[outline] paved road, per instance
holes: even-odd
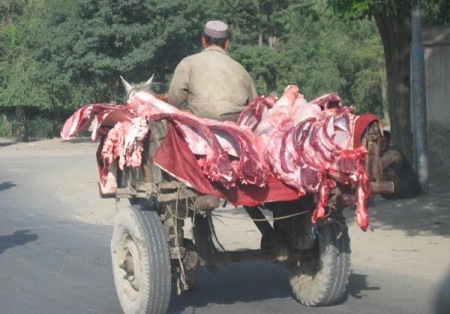
[[[0,295],[0,313],[120,313],[120,306],[115,293],[108,247],[112,230],[111,226],[102,226],[83,223],[66,217],[67,212],[72,210],[70,204],[62,203],[52,192],[45,189],[48,174],[63,165],[64,161],[58,156],[45,155],[25,157],[19,154],[15,157],[3,157],[0,150]],[[77,160],[75,166],[84,161]]]
[[[4,154],[0,153],[0,314],[41,313],[121,313],[121,308],[116,295],[112,275],[109,248],[109,243],[112,232],[112,224],[100,225],[75,220],[79,206],[93,206],[89,199],[76,201],[69,197],[61,197],[61,191],[64,187],[49,190],[50,181],[59,178],[68,183],[82,177],[91,190],[95,188],[95,162],[90,148],[87,155],[84,151],[72,153],[40,153],[30,156],[22,152]],[[342,302],[336,306],[323,308],[308,308],[299,304],[293,299],[285,271],[281,266],[262,262],[221,265],[217,274],[213,274],[204,269],[200,271],[199,291],[173,296],[168,313],[397,313],[430,313],[433,282],[420,271],[406,275],[393,269],[377,267],[368,267],[363,263],[354,264],[347,294]],[[370,243],[357,233],[355,244],[365,241],[365,249],[370,250]],[[92,179],[83,177],[83,173],[92,173]],[[358,257],[359,252],[354,250],[354,256]]]

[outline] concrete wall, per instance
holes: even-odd
[[[426,96],[427,110],[427,120],[430,122],[450,123],[450,34],[450,26],[448,27],[433,27],[424,29],[423,34],[423,39],[425,59]]]
[[[430,167],[435,170],[444,172],[450,175],[450,77],[450,26],[441,26],[437,27],[430,27],[423,30],[423,39],[425,62],[425,76],[428,136],[428,155]]]

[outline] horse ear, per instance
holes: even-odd
[[[155,74],[153,74],[149,80],[148,79],[144,85],[151,85],[152,82]]]
[[[120,75],[121,80],[126,92],[129,93],[130,93],[130,91],[134,88],[121,76]]]

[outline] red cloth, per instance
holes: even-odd
[[[276,201],[283,201],[296,200],[301,196],[292,188],[288,186],[273,176],[269,177],[266,187],[261,187],[239,184],[235,187],[228,189],[210,182],[202,173],[194,154],[190,150],[186,142],[179,134],[171,123],[168,123],[168,128],[166,137],[163,141],[153,157],[153,162],[182,182],[193,188],[199,192],[206,195],[213,195],[225,199],[234,205],[239,205],[254,206],[265,202]]]
[[[354,129],[353,135],[354,137],[354,148],[356,148],[360,147],[361,143],[362,136],[365,130],[369,125],[371,123],[375,121],[380,121],[378,117],[379,116],[377,116],[373,114],[369,113],[367,114],[363,114],[356,119]]]

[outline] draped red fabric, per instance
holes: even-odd
[[[354,133],[354,148],[358,148],[361,144],[361,140],[363,133],[365,130],[369,125],[371,123],[375,121],[379,121],[379,117],[373,114],[369,113],[367,114],[363,114],[357,118],[356,122],[355,123],[354,130],[353,135]]]
[[[167,123],[167,134],[154,156],[152,161],[161,168],[175,177],[180,181],[192,187],[196,190],[201,193],[210,195],[221,196],[219,191],[203,176],[194,154],[190,150],[186,142],[181,137],[171,123]]]
[[[227,189],[217,184],[210,182],[202,173],[195,156],[190,150],[187,144],[179,134],[171,123],[168,123],[168,128],[166,138],[162,141],[160,146],[153,157],[153,162],[179,180],[201,193],[207,195],[214,195],[222,198],[237,206],[239,205],[254,206],[265,202],[297,200],[300,196],[293,188],[286,185],[275,177],[270,176],[265,187],[260,187],[249,185],[244,185],[238,184],[234,187]]]

